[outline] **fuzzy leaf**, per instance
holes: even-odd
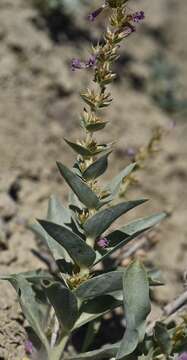
[[[59,169],[61,174],[73,191],[77,196],[82,203],[89,208],[96,208],[99,206],[100,202],[99,198],[96,195],[80,177],[75,174],[69,169],[61,163],[57,163]]]
[[[27,319],[30,325],[35,332],[47,351],[48,351],[49,347],[48,341],[43,330],[44,316],[45,318],[46,312],[46,311],[39,301],[38,299],[37,301],[36,295],[32,288],[31,284],[21,275],[17,274],[19,275],[11,275],[7,276],[7,279],[15,289],[17,293],[19,298],[19,302],[23,312]]]
[[[103,190],[104,193],[108,193],[107,199],[109,198],[111,201],[114,197],[118,192],[120,188],[122,182],[125,177],[126,177],[132,172],[136,165],[136,163],[133,163],[129,165],[116,176],[113,179]]]
[[[93,150],[87,148],[83,146],[76,143],[70,142],[69,140],[65,139],[64,139],[69,146],[77,153],[83,156],[91,157],[108,150],[111,148],[112,144],[103,144],[97,145],[97,148]]]
[[[123,304],[121,300],[117,300],[111,296],[110,295],[106,295],[104,296],[100,296],[94,299],[89,300],[82,304],[82,305],[80,309],[80,316],[74,326],[74,329],[78,328],[95,319],[110,311],[119,306]]]
[[[107,122],[98,122],[96,123],[92,123],[85,125],[86,129],[91,132],[95,132],[104,129],[107,124]]]
[[[133,221],[117,230],[114,231],[106,237],[109,240],[110,246],[114,246],[118,244],[119,244],[119,242],[131,236],[137,235],[151,228],[157,224],[161,221],[167,216],[166,213],[162,212],[161,213],[157,213],[151,216],[143,218]]]
[[[109,156],[111,152],[108,153],[101,157],[92,164],[86,169],[82,175],[84,179],[88,180],[93,179],[95,179],[102,175],[106,170],[108,165],[108,156]]]
[[[123,271],[112,271],[105,274],[100,275],[90,279],[90,280],[86,281],[79,286],[75,291],[75,295],[80,298],[85,300],[103,295],[110,293],[115,291],[122,290],[122,283]]]
[[[65,141],[74,151],[83,156],[92,156],[92,152],[88,149],[83,146],[76,143],[74,143],[66,139],[64,139]]]
[[[71,214],[70,210],[65,208],[57,198],[57,197],[53,195],[53,196],[50,197],[48,205],[48,209],[47,220],[48,220],[59,225],[61,225],[70,224],[71,220]],[[35,232],[41,239],[45,241],[55,260],[58,260],[65,259],[69,262],[69,258],[66,253],[64,249],[51,237],[46,232],[41,226],[40,224],[36,223],[35,223],[30,226],[31,230]]]
[[[166,325],[160,322],[156,322],[154,329],[154,335],[155,339],[158,344],[160,349],[164,354],[168,355],[171,353],[172,347],[172,342],[168,331]]]
[[[51,274],[46,271],[39,269],[37,270],[25,272],[20,272],[19,275],[23,277],[29,282],[38,284],[41,280],[52,280],[53,278]],[[17,276],[17,274],[12,274],[10,275],[2,275],[0,276],[0,280],[6,280],[10,281],[13,278]]]
[[[120,345],[119,341],[118,343],[106,345],[99,349],[92,351],[91,351],[84,353],[80,353],[80,354],[68,357],[67,360],[77,360],[81,359],[86,360],[96,360],[107,359],[113,357],[115,357],[117,352],[119,348],[119,343]]]
[[[148,200],[144,199],[140,199],[142,200],[138,200],[130,201],[118,204],[106,209],[101,211],[97,213],[85,222],[84,227],[87,236],[88,236],[95,239],[96,238],[100,236],[113,222],[123,214],[124,214],[130,210],[143,203]]]
[[[151,309],[149,294],[149,282],[147,274],[142,264],[136,261],[131,263],[124,274],[123,282],[124,300],[124,304],[126,320],[126,330],[123,338],[121,342],[120,348],[118,353],[116,359],[121,359],[130,354],[135,350],[139,342],[142,342],[145,335],[145,325],[146,319]]]
[[[68,229],[62,226],[43,220],[38,220],[40,224],[51,237],[58,242],[61,246],[65,248],[65,249],[76,264],[80,266],[84,266],[88,267],[93,264],[94,261],[96,256],[95,251],[90,247],[77,235]]]
[[[57,317],[63,329],[68,330],[70,330],[73,326],[78,316],[78,311],[77,300],[73,292],[59,282],[43,281],[43,285],[47,296],[49,300],[55,311]]]

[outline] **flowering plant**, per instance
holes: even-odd
[[[114,252],[157,224],[167,215],[163,212],[133,221],[113,231],[109,230],[111,224],[122,215],[144,203],[147,199],[142,199],[118,203],[114,202],[120,190],[121,184],[131,173],[136,167],[136,163],[132,163],[124,169],[106,185],[102,186],[98,179],[107,170],[109,157],[112,151],[112,144],[98,144],[94,136],[95,132],[104,129],[107,123],[102,117],[102,110],[110,106],[112,98],[107,86],[115,79],[116,75],[112,70],[112,65],[118,58],[119,44],[128,36],[135,31],[135,25],[143,19],[144,15],[143,11],[131,13],[128,9],[126,0],[107,0],[89,16],[89,20],[94,21],[100,14],[108,9],[109,13],[108,25],[102,42],[92,48],[92,52],[87,61],[72,59],[72,70],[92,68],[94,73],[94,86],[81,92],[81,97],[85,104],[81,117],[81,125],[85,134],[84,139],[76,142],[65,139],[66,143],[78,154],[72,169],[59,162],[57,164],[61,175],[71,189],[68,206],[64,207],[60,200],[52,196],[49,201],[47,220],[40,220],[31,227],[46,243],[56,263],[56,271],[52,273],[42,270],[2,276],[1,279],[8,280],[16,290],[21,307],[29,323],[37,338],[36,343],[28,341],[26,345],[26,350],[32,358],[53,360],[68,359],[103,359],[113,357],[118,360],[123,359],[158,359],[163,355],[168,360],[170,355],[174,356],[177,348],[179,353],[182,349],[177,337],[176,328],[171,329],[169,333],[165,324],[161,322],[156,323],[153,331],[146,331],[146,320],[151,308],[150,299],[150,287],[160,285],[159,281],[152,276],[139,261],[134,261],[126,268],[115,268],[99,270],[96,265],[109,258]],[[114,344],[107,344],[102,348],[85,353],[71,354],[68,349],[72,334],[88,323],[92,325],[94,320],[106,313],[123,304],[125,309],[125,332],[121,341]],[[181,327],[182,339],[186,341],[187,335],[186,326]]]

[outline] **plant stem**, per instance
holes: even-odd
[[[63,357],[64,350],[66,345],[69,338],[69,335],[68,334],[64,334],[64,335],[61,339],[60,343],[51,350],[49,354],[49,360],[61,360]]]

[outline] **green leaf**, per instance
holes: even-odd
[[[38,269],[37,270],[25,272],[20,272],[19,275],[24,277],[27,281],[38,284],[41,280],[52,280],[53,278],[51,274],[44,270]],[[12,274],[10,275],[2,275],[0,276],[0,280],[6,280],[10,281],[13,278],[17,276],[17,274]]]
[[[94,299],[89,300],[83,303],[80,309],[80,316],[74,326],[74,329],[78,328],[95,319],[112,310],[116,307],[122,305],[122,301],[116,299],[109,295],[103,295],[105,296],[100,296]]]
[[[61,163],[57,163],[59,169],[61,174],[73,191],[77,196],[82,203],[88,208],[96,208],[100,205],[100,201],[98,197],[96,195],[80,177],[75,174],[69,169]]]
[[[69,209],[64,207],[59,199],[54,195],[52,195],[49,200],[48,209],[47,220],[48,220],[55,223],[59,225],[66,225],[71,223],[71,213]]]
[[[160,322],[156,322],[154,329],[154,337],[160,349],[164,354],[168,355],[171,353],[172,349],[172,342],[168,331],[166,325]]]
[[[136,165],[136,163],[132,163],[129,165],[116,176],[113,179],[103,190],[104,193],[108,193],[107,199],[109,198],[111,201],[114,197],[118,192],[120,188],[122,182],[125,177],[127,177],[134,169]]]
[[[133,221],[108,235],[107,238],[109,240],[110,246],[114,246],[120,242],[121,241],[131,236],[137,235],[151,228],[157,224],[161,221],[167,216],[166,213],[162,212],[161,213],[157,213],[151,216],[143,218]]]
[[[146,319],[151,309],[149,293],[149,282],[147,274],[142,264],[136,261],[131,263],[124,274],[123,283],[124,299],[124,303],[126,322],[126,330],[119,349],[116,359],[122,359],[126,356],[132,353],[136,348],[139,342],[142,342],[145,335],[145,325]]]
[[[94,261],[96,256],[95,251],[90,247],[77,235],[68,229],[62,226],[43,220],[38,220],[40,224],[51,237],[55,240],[62,246],[63,246],[68,253],[69,255],[74,261],[77,265],[82,266],[88,267],[93,264]]]
[[[68,330],[72,329],[73,326],[78,316],[78,311],[77,300],[73,292],[59,282],[43,281],[43,285],[47,296],[50,302],[54,309],[57,317],[61,326],[62,326],[62,329]]]
[[[94,132],[104,129],[107,124],[107,122],[99,122],[95,123],[92,123],[85,125],[85,127],[88,131],[93,132]]]
[[[83,156],[88,156],[88,157],[92,156],[92,152],[88,149],[83,146],[76,143],[74,143],[66,139],[64,139],[65,141],[74,151]]]
[[[87,281],[86,281],[79,286],[75,291],[75,295],[80,298],[85,300],[103,295],[110,293],[114,291],[122,290],[122,283],[123,271],[112,271],[98,276],[96,276]]]
[[[88,180],[93,179],[95,179],[102,175],[106,170],[108,166],[108,156],[109,156],[111,152],[108,153],[101,157],[92,164],[86,169],[82,175],[84,179]]]
[[[67,360],[77,360],[81,359],[86,360],[96,360],[107,359],[113,357],[115,357],[117,352],[119,348],[119,341],[118,343],[105,345],[101,348],[97,350],[91,351],[85,353],[81,353],[77,355],[72,355],[74,356],[67,357]]]
[[[127,212],[137,206],[148,200],[145,199],[140,199],[142,200],[137,200],[121,203],[101,211],[97,213],[85,222],[83,226],[85,230],[87,236],[92,238],[94,239],[98,237],[118,218],[123,214]]]
[[[91,157],[108,150],[111,149],[112,143],[107,144],[103,144],[97,145],[97,147],[96,148],[92,150],[85,147],[79,144],[68,141],[70,140],[64,139],[69,146],[77,153],[83,156],[87,157]]]
[[[15,289],[17,293],[19,298],[19,302],[23,312],[27,319],[30,325],[35,332],[47,351],[49,351],[49,346],[48,341],[43,330],[43,325],[45,321],[46,311],[46,306],[44,310],[44,308],[36,297],[36,295],[30,283],[21,275],[17,274],[18,275],[11,275],[7,276],[7,279]]]
[[[65,224],[69,224],[71,221],[71,214],[70,210],[65,208],[57,198],[57,197],[53,195],[53,196],[50,197],[48,206],[48,210],[47,219],[52,222],[57,224],[65,226]],[[53,238],[49,236],[41,225],[37,223],[35,223],[29,226],[31,230],[43,240],[46,242],[49,249],[55,260],[59,260],[64,259],[68,261],[70,260],[69,257],[66,252]]]

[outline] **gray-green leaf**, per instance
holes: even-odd
[[[78,311],[77,300],[73,292],[59,282],[43,281],[43,285],[47,296],[50,302],[54,309],[57,317],[61,326],[62,326],[62,329],[69,330],[72,328],[78,316]]]
[[[112,292],[122,290],[122,283],[123,271],[113,271],[106,273],[95,277],[81,284],[75,291],[75,295],[80,298],[85,300],[103,295],[105,295]]]
[[[96,194],[94,193],[82,179],[61,163],[57,163],[59,169],[61,174],[73,191],[84,205],[89,208],[95,208],[99,207],[100,203],[100,201]]]
[[[102,175],[106,170],[108,165],[108,156],[109,156],[111,152],[108,153],[101,157],[92,164],[86,169],[82,175],[86,180],[95,179]]]
[[[63,246],[70,256],[74,261],[77,265],[82,266],[88,267],[92,265],[94,261],[96,256],[95,251],[82,240],[79,236],[68,229],[62,226],[43,220],[38,220],[40,224],[51,237],[55,240],[62,246]]]
[[[18,274],[19,275],[11,275],[7,276],[7,279],[15,289],[17,293],[19,298],[19,302],[24,314],[26,317],[30,325],[35,332],[47,351],[49,350],[49,346],[48,341],[43,330],[43,325],[45,321],[44,316],[45,318],[46,312],[46,308],[43,310],[41,303],[37,300],[36,295],[32,288],[32,286],[23,276]]]
[[[104,193],[109,193],[109,197],[108,195],[107,199],[109,198],[111,201],[118,192],[120,188],[122,182],[125,177],[126,177],[132,172],[136,165],[136,163],[133,163],[129,165],[124,169],[116,176],[113,179],[103,190]]]
[[[107,359],[111,357],[115,357],[116,354],[119,348],[119,343],[120,345],[119,341],[118,343],[106,345],[101,348],[97,350],[91,351],[85,353],[81,353],[78,355],[71,356],[66,359],[68,360],[77,360],[81,359],[86,360],[96,360]]]
[[[148,200],[144,199],[140,199],[142,200],[138,200],[130,201],[118,204],[110,207],[97,213],[85,222],[83,227],[84,227],[87,236],[93,238],[91,239],[95,239],[101,235],[113,222],[123,214],[124,214],[130,210],[143,203]]]
[[[149,282],[148,278],[147,273],[144,267],[139,261],[134,261],[136,262],[131,263],[124,274],[123,282],[124,300],[124,304],[126,320],[126,330],[123,338],[121,342],[120,348],[116,358],[117,360],[122,358],[132,353],[136,348],[139,342],[142,342],[145,335],[145,325],[146,319],[151,309],[150,299],[149,294]]]
[[[172,347],[172,342],[168,331],[166,325],[160,322],[156,322],[154,329],[154,336],[158,344],[160,349],[164,354],[168,355],[171,353]]]

